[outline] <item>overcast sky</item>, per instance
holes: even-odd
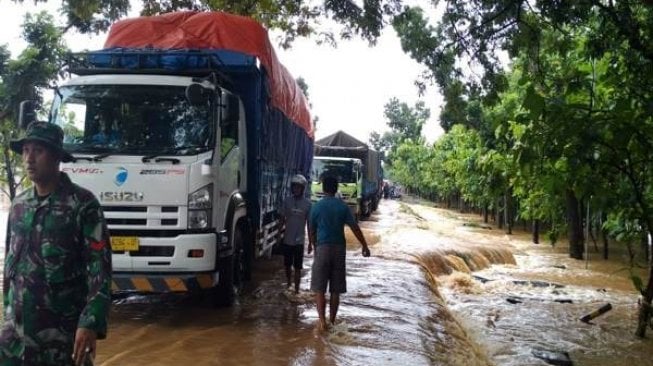
[[[438,121],[442,99],[435,86],[429,87],[426,94],[419,98],[414,82],[423,69],[401,50],[400,42],[393,30],[387,27],[375,47],[369,47],[366,42],[358,40],[340,41],[338,47],[318,46],[311,40],[302,39],[295,42],[292,49],[284,51],[277,47],[278,57],[294,77],[303,77],[308,85],[310,100],[313,107],[311,113],[319,117],[316,133],[317,139],[342,130],[367,143],[370,133],[375,130],[381,132],[388,130],[382,107],[394,96],[412,106],[419,100],[424,101],[432,116],[423,129],[423,134],[430,143],[443,133]],[[25,12],[34,12],[36,8],[30,0],[19,5],[7,0],[0,0],[0,23],[2,27],[0,34],[0,44],[8,44],[13,57],[17,56],[26,44],[20,37],[21,26]],[[66,35],[67,45],[74,51],[101,49],[104,42],[105,35],[94,36]],[[60,3],[56,1],[50,1],[50,9]],[[58,16],[55,9],[52,15]]]

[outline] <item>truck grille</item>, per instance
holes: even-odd
[[[138,251],[130,252],[130,256],[134,256],[161,257],[172,257],[174,254],[175,246],[141,246]]]
[[[184,229],[186,226],[186,208],[181,206],[158,206],[153,205],[149,206],[102,206],[109,230],[123,230]]]
[[[350,194],[344,193],[340,193],[341,198],[345,200],[347,200],[350,198]],[[323,197],[327,195],[322,192],[317,192],[319,193],[315,193],[315,196],[319,199],[323,198]]]

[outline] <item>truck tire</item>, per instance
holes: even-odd
[[[241,222],[238,223],[234,240],[234,251],[235,261],[234,276],[237,277],[240,283],[251,280],[252,269],[254,256],[253,242],[250,236],[250,230],[247,229],[247,225]]]
[[[233,244],[234,250],[232,255],[218,260],[219,283],[209,290],[209,299],[212,305],[225,307],[233,305],[236,297],[242,288],[244,277],[244,272],[242,259],[244,243],[244,233],[242,229],[242,225],[238,225],[234,233],[233,239]]]
[[[361,217],[364,218],[369,218],[369,217],[371,214],[370,202],[368,201],[364,201],[361,205]]]
[[[373,198],[371,206],[372,206],[371,208],[373,212],[377,210],[378,208],[379,201],[378,197],[374,197],[376,198]]]
[[[229,256],[218,260],[219,276],[219,283],[208,291],[209,300],[213,306],[227,307],[233,305],[237,292],[237,287],[240,287],[234,280],[234,255]]]

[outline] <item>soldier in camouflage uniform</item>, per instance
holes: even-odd
[[[59,163],[74,159],[62,148],[63,132],[58,126],[42,122],[34,122],[28,127],[25,139],[12,141],[11,149],[22,155],[25,171],[34,185],[14,199],[9,215],[4,274],[4,322],[0,330],[0,365],[80,365],[91,360],[95,353],[96,339],[106,338],[108,312],[110,302],[111,251],[107,229],[99,203],[92,193],[72,183],[68,176],[59,170]]]

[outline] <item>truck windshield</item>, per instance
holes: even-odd
[[[64,129],[64,147],[69,151],[75,153],[150,154],[189,155],[210,149],[214,137],[211,109],[212,98],[207,96],[207,102],[202,105],[192,105],[185,99],[185,87],[165,85],[79,85],[60,87],[54,101],[51,116],[54,122]]]
[[[334,176],[338,178],[339,183],[356,183],[356,176],[353,169],[353,161],[349,160],[336,160],[318,159],[314,159],[312,167],[312,177],[313,177],[321,181],[324,176],[329,175]]]

